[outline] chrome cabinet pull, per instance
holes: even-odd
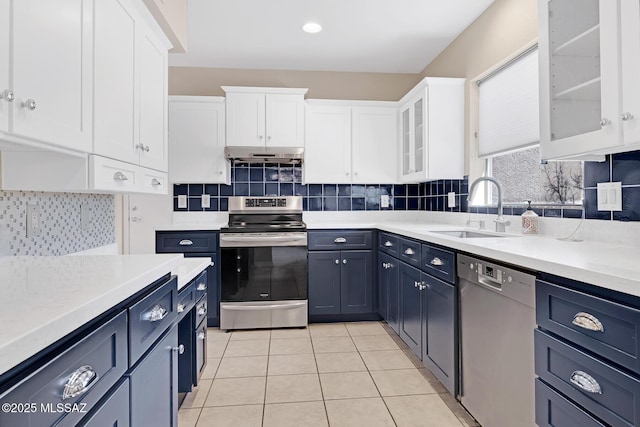
[[[24,101],[23,106],[27,109],[31,111],[34,111],[36,108],[36,101],[32,99],[28,99]]]
[[[626,112],[621,115],[621,119],[624,121],[628,121],[633,119],[634,117],[634,115],[628,112]]]
[[[205,332],[201,331],[200,331],[197,336],[197,339],[202,340],[206,339],[205,338]]]
[[[335,261],[335,264],[339,264],[340,262],[337,258]]]
[[[604,327],[600,320],[596,317],[588,313],[584,312],[578,312],[573,317],[572,324],[587,330],[598,332],[604,332]]]
[[[202,316],[206,314],[207,312],[206,308],[203,304],[203,306],[199,307],[197,313],[198,315]]]
[[[606,118],[602,118],[600,122],[601,127],[607,126],[611,124],[611,122],[610,120]]]
[[[136,144],[135,148],[140,150],[144,150],[144,144],[140,143],[139,143],[137,144]]]
[[[197,286],[196,290],[201,291],[205,291],[207,289],[207,285],[205,283],[201,283]]]
[[[390,241],[386,241],[384,244],[385,247],[392,247],[393,245]]]
[[[8,102],[13,102],[15,98],[15,96],[14,92],[8,89],[0,93],[0,99],[3,99],[7,101]]]
[[[185,308],[184,304],[180,303],[177,306],[177,311],[178,313],[182,313],[183,312]]]
[[[417,288],[419,287],[420,283],[419,281],[414,281],[414,287]]]
[[[119,171],[114,173],[113,178],[116,181],[124,181],[128,180],[128,177],[124,174],[121,172]]]
[[[158,179],[154,178],[151,181],[151,185],[154,186],[160,186],[161,184],[161,183]]]
[[[346,238],[342,237],[337,237],[339,238],[334,239],[334,243],[345,243],[347,241]]]
[[[590,393],[597,394],[602,394],[602,390],[599,384],[596,379],[591,376],[583,371],[578,370],[571,373],[570,381],[580,389]]]
[[[172,351],[176,352],[181,355],[184,353],[185,349],[184,345],[182,344],[181,343],[178,347],[174,347],[173,346]]]
[[[442,260],[439,258],[438,257],[434,257],[430,262],[431,265],[438,266],[442,266],[444,264]]]
[[[347,264],[347,259],[343,259],[342,263],[343,261],[343,264]]]
[[[145,152],[149,152],[150,150],[150,146],[146,145],[146,147],[145,145],[143,149]]]
[[[161,320],[165,318],[169,314],[168,310],[163,307],[159,305],[155,305],[149,312],[142,314],[142,318],[150,322],[156,322]]]
[[[408,248],[403,252],[407,255],[414,255],[415,253],[414,249]]]
[[[193,245],[193,241],[188,239],[184,239],[179,242],[179,245],[184,246],[188,246]]]
[[[85,393],[98,382],[99,376],[97,372],[89,365],[83,365],[73,372],[66,382],[62,394],[62,399],[65,400],[79,396]]]

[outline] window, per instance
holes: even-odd
[[[539,204],[581,204],[583,196],[583,163],[578,161],[557,161],[541,164],[539,149],[538,56],[537,45],[523,52],[477,81],[478,89],[478,156],[486,159],[485,174],[496,178],[503,186],[503,198],[505,203],[522,204],[529,200]],[[496,204],[498,199],[493,186],[486,186],[487,193],[483,198],[485,204]]]

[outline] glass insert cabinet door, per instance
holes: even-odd
[[[421,96],[408,103],[401,111],[402,163],[402,175],[405,177],[417,174],[422,174],[425,170],[425,132],[424,128],[425,124],[424,97]]]
[[[618,27],[619,5],[617,1],[601,0],[539,0],[539,23],[541,130],[542,157],[546,159],[568,157],[572,155],[593,152],[619,143],[621,132],[619,120],[620,114],[619,100],[620,92]]]

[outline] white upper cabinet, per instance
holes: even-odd
[[[399,149],[400,155],[399,161],[401,181],[407,183],[443,179],[461,179],[464,174],[464,79],[452,78],[434,78],[426,77],[400,101],[399,117],[400,139]]]
[[[7,132],[9,129],[9,110],[14,94],[10,87],[9,74],[9,59],[10,46],[9,42],[10,38],[10,4],[9,0],[0,0],[0,132]]]
[[[251,87],[236,87],[222,86],[226,94],[226,127],[227,131],[226,142],[227,146],[245,146],[300,147],[304,146],[304,95],[308,89],[261,88]]]
[[[10,13],[7,9],[8,2],[4,0],[1,21],[12,20],[10,26],[3,25],[1,31],[5,32],[0,43],[1,62],[3,67],[10,63],[12,80],[9,88],[4,81],[2,91],[10,89],[16,97],[12,103],[13,115],[10,131],[16,135],[58,146],[87,152],[91,150],[91,126],[92,63],[91,52],[93,5],[89,0],[25,0],[13,1]],[[6,55],[7,28],[11,28],[11,55]],[[6,101],[2,100],[2,114],[6,113]]]
[[[625,147],[640,143],[640,28],[640,2],[636,0],[621,0],[621,44],[622,84],[622,126]]]
[[[169,180],[173,183],[230,183],[230,162],[224,158],[225,137],[225,109],[224,98],[220,97],[173,96],[169,101]]]
[[[397,183],[397,102],[341,101],[310,100],[306,107],[305,134],[305,154],[303,179],[305,183]]]
[[[305,127],[306,131],[303,170],[303,178],[305,183],[351,183],[351,107],[339,105],[320,105],[308,104],[305,110]]]
[[[352,112],[352,183],[366,184],[371,183],[396,183],[398,178],[397,169],[397,107],[353,107]]]

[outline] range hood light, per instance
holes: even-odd
[[[246,163],[274,163],[297,164],[302,164],[304,149],[300,147],[272,147],[256,146],[252,147],[242,146],[228,146],[224,148],[225,158],[229,160],[233,163],[241,162]]]

